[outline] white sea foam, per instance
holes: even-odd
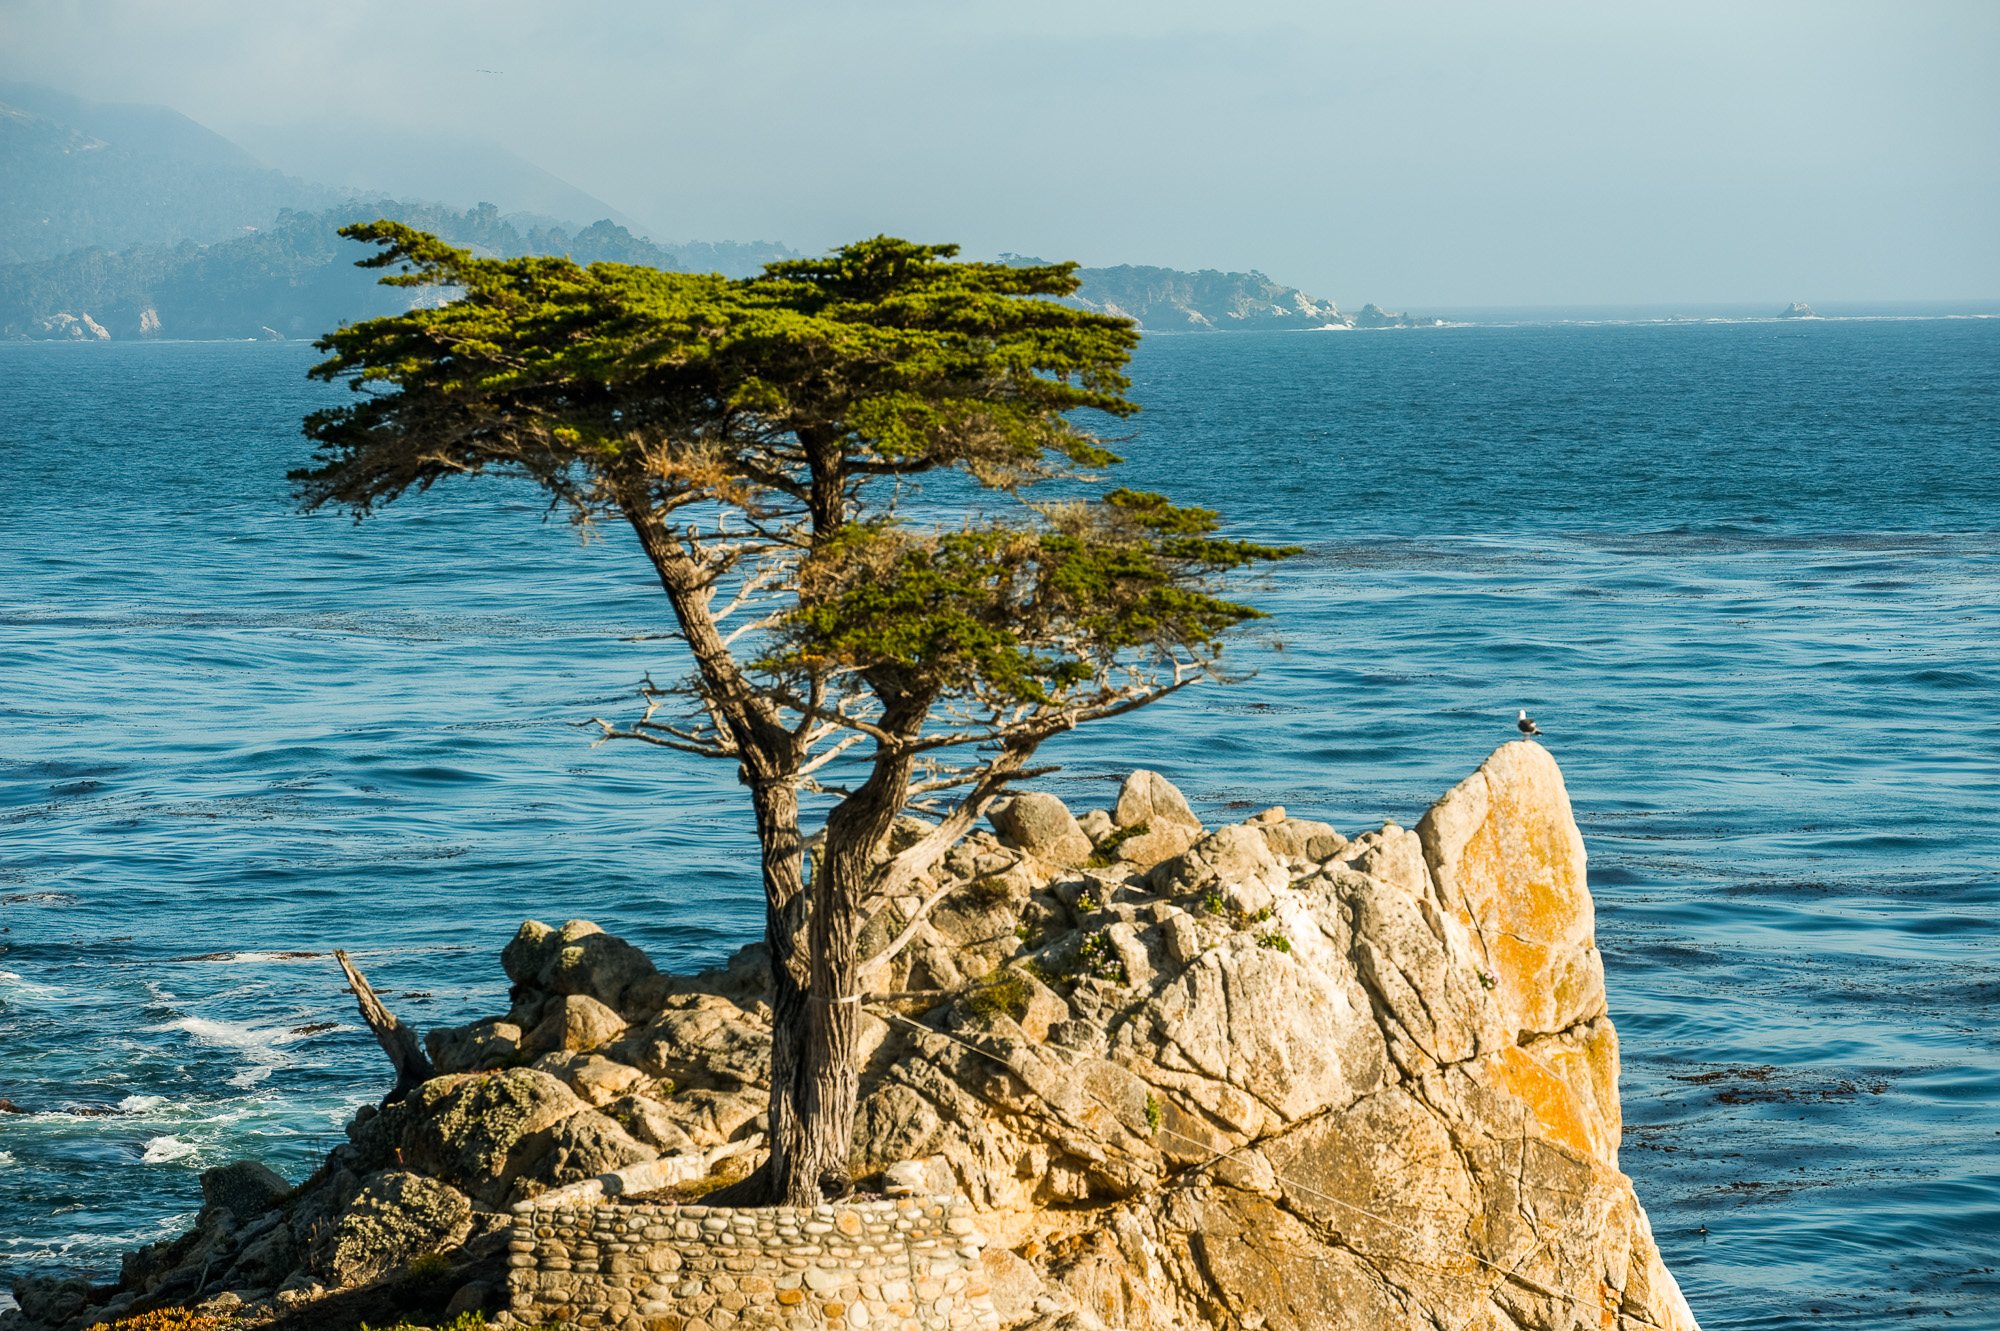
[[[0,1150],[0,1167],[4,1167],[16,1163],[15,1158],[11,1152]]]
[[[255,1055],[273,1053],[276,1046],[298,1039],[283,1027],[258,1028],[247,1023],[238,1023],[199,1017],[183,1017],[152,1029],[158,1031],[179,1030],[207,1043],[242,1049]]]
[[[18,973],[0,970],[0,982],[15,988],[27,997],[49,997],[58,995],[61,991],[56,987],[39,984],[27,980]]]
[[[167,1097],[158,1095],[131,1095],[120,1101],[116,1107],[119,1111],[127,1113],[140,1113],[159,1107],[167,1102]]]
[[[196,1145],[170,1135],[152,1138],[147,1141],[142,1161],[149,1164],[167,1163],[184,1158],[197,1150]]]

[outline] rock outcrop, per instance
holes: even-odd
[[[1020,796],[862,935],[880,944],[917,925],[910,946],[885,964],[864,1027],[852,1174],[860,1191],[959,1193],[978,1211],[986,1281],[1003,1326],[1149,1328],[1695,1328],[1619,1162],[1618,1042],[1608,1014],[1582,844],[1556,764],[1541,747],[1508,743],[1407,830],[1391,822],[1353,838],[1277,809],[1208,830],[1164,777],[1135,772],[1112,807],[1075,817],[1049,796]],[[581,921],[555,929],[529,921],[502,955],[517,1000],[511,1012],[428,1037],[440,1074],[400,1103],[362,1109],[323,1171],[293,1193],[242,1167],[215,1181],[194,1232],[129,1256],[117,1291],[33,1285],[8,1330],[86,1326],[110,1311],[213,1301],[284,1326],[334,1325],[335,1301],[416,1289],[439,1308],[503,1308],[505,1227],[524,1205],[606,1206],[680,1187],[689,1198],[755,1163],[764,1131],[770,1013],[761,945],[698,977],[665,977],[637,950]]]

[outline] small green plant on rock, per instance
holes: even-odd
[[[1256,941],[1260,947],[1285,953],[1290,953],[1293,946],[1287,937],[1279,933],[1272,932],[1257,936]]]
[[[1000,972],[991,981],[972,990],[963,997],[962,1002],[967,1011],[976,1016],[991,1016],[1004,1014],[1017,1021],[1026,1015],[1029,993],[1028,980],[1018,971],[1009,969]]]
[[[1076,910],[1081,916],[1093,913],[1099,909],[1099,904],[1094,895],[1089,889],[1084,889],[1076,899]]]
[[[1116,830],[1105,838],[1085,861],[1086,867],[1097,868],[1112,867],[1118,860],[1117,851],[1126,841],[1145,835],[1150,831],[1149,824],[1142,822],[1131,827]]]
[[[434,1324],[414,1321],[407,1316],[383,1331],[487,1331],[489,1323],[479,1312],[467,1311],[448,1322]],[[528,1331],[561,1331],[559,1324],[543,1324]],[[356,1331],[374,1331],[367,1323],[360,1323]]]
[[[1212,889],[1206,893],[1202,899],[1201,905],[1204,912],[1214,915],[1221,915],[1225,913],[1225,903],[1219,891]]]
[[[1145,1111],[1146,1120],[1151,1131],[1156,1134],[1160,1128],[1162,1120],[1162,1112],[1158,1101],[1154,1094],[1149,1091],[1146,1098]]]
[[[448,1273],[453,1268],[450,1259],[441,1253],[433,1251],[424,1253],[412,1259],[406,1267],[406,1276],[413,1281],[428,1281]]]
[[[981,907],[990,909],[1008,903],[1012,898],[1012,889],[1008,883],[998,877],[986,876],[976,880],[964,890],[972,901]]]
[[[105,1325],[105,1331],[237,1331],[245,1324],[238,1319],[201,1314],[182,1308],[169,1308],[119,1319]]]

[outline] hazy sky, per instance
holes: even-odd
[[[2000,1],[1504,3],[1011,0],[1007,3],[627,2],[175,0],[0,0],[0,73],[99,99],[166,103],[301,175],[332,132],[351,137],[364,164],[391,142],[494,140],[626,213],[660,239],[779,239],[807,251],[878,231],[1094,263],[1259,269],[1320,296],[1403,307],[1522,303],[2000,298]]]

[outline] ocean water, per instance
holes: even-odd
[[[1623,1041],[1624,1156],[1668,1261],[1705,1327],[2000,1326],[2000,439],[2000,318],[1556,319],[1535,313],[1427,330],[1150,338],[1139,352],[1125,482],[1224,510],[1234,531],[1307,548],[1245,595],[1274,614],[1233,652],[1250,677],[1079,732],[1045,749],[1073,806],[1102,805],[1131,766],[1161,768],[1214,820],[1277,804],[1355,832],[1391,816],[1406,825],[1533,713],[1563,767],[1589,849],[1613,1014]],[[327,951],[344,946],[408,1021],[450,1025],[506,1006],[497,949],[523,918],[592,918],[677,969],[716,961],[761,925],[749,830],[733,773],[664,751],[592,746],[579,720],[627,714],[637,678],[677,673],[665,603],[622,532],[586,543],[519,489],[482,481],[399,503],[365,525],[289,512],[283,473],[305,456],[297,418],[335,393],[306,381],[303,344],[0,344],[0,1096],[31,1112],[0,1115],[0,1280],[43,1270],[113,1274],[119,1251],[182,1228],[199,1204],[198,1170],[249,1155],[303,1177],[388,1074]]]

